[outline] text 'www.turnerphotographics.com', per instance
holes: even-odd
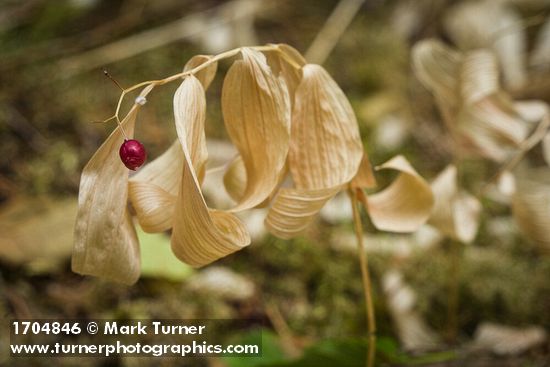
[[[188,357],[223,355],[261,356],[261,324],[256,320],[51,320],[38,319],[34,320],[10,320],[10,352],[12,357],[77,356],[104,356],[129,355],[159,357],[163,356]],[[221,331],[229,328],[237,332],[248,329],[246,344],[225,344],[218,339]],[[250,328],[257,330],[251,333]]]

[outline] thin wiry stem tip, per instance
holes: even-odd
[[[108,78],[123,92],[126,90],[119,84],[119,82],[114,79],[106,69],[103,69],[103,71],[104,75]]]

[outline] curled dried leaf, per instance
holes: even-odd
[[[514,217],[521,231],[536,244],[538,245],[542,252],[550,253],[550,173],[547,168],[526,171],[516,177],[517,190],[512,198],[512,209]]]
[[[231,161],[223,177],[223,182],[226,190],[229,195],[235,202],[239,202],[244,195],[247,183],[246,168],[243,159],[239,154],[236,158]]]
[[[136,212],[141,227],[147,232],[161,232],[172,228],[172,218],[174,214],[174,206],[179,190],[183,166],[183,154],[180,143],[177,139],[163,154],[145,166],[134,176],[129,180],[129,198]],[[195,150],[192,153],[193,164],[198,173],[199,181],[202,182],[205,172],[205,164],[207,157],[206,143],[202,133],[204,126],[194,126],[188,139],[197,139],[198,144],[194,146]],[[196,73],[196,77],[201,83],[204,89],[207,89],[216,74],[217,62],[210,64],[203,69]],[[212,56],[198,55],[190,59],[185,66],[184,71],[190,70],[210,60]],[[179,101],[175,105],[175,111],[176,119],[181,117],[182,112],[179,106],[183,103],[181,99],[187,97],[181,93],[181,85],[176,92],[175,98]]]
[[[343,92],[331,77],[321,66],[310,64],[303,67],[303,78],[296,95],[296,104],[294,108],[292,120],[292,138],[289,155],[289,166],[296,188],[303,189],[322,189],[347,183],[356,175],[363,156],[363,149],[360,137],[356,118],[349,102]]]
[[[171,147],[160,156],[145,166],[134,176],[129,181],[129,198],[135,211],[139,222],[144,231],[152,233],[165,231],[171,228],[172,224],[172,217],[174,213],[174,203],[178,193],[181,176],[183,156],[179,142],[177,140]]]
[[[356,118],[349,102],[342,91],[323,68],[317,65],[308,64],[303,67],[303,77],[296,91],[294,109],[292,119],[292,135],[288,163],[295,187],[281,189],[275,199],[266,219],[266,225],[273,234],[283,238],[289,238],[301,233],[308,225],[324,204],[353,179],[357,172],[363,156],[363,149],[359,134]]]
[[[266,54],[268,63],[276,76],[283,78],[288,88],[290,99],[294,104],[295,92],[302,78],[302,67],[306,64],[306,60],[303,57],[297,50],[290,46],[285,44],[278,44],[277,47],[278,51],[271,51]],[[289,60],[296,65],[290,65],[287,60]]]
[[[149,164],[144,167],[142,171],[132,178],[129,183],[129,193],[132,204],[136,211],[139,223],[146,232],[159,232],[164,231],[172,227],[172,218],[174,214],[174,204],[178,194],[183,166],[183,153],[181,147],[181,142],[176,141],[166,152]],[[174,95],[174,109],[177,133],[186,137],[188,145],[193,141],[191,156],[193,166],[198,175],[200,182],[204,176],[207,153],[204,132],[204,116],[197,118],[197,124],[188,128],[188,131],[181,131],[182,127],[178,120],[184,119],[187,112],[181,106],[185,104],[188,97],[186,90],[183,86],[184,80]],[[203,111],[205,108],[205,101]]]
[[[429,40],[420,42],[413,49],[413,60],[415,72],[422,83],[433,92],[443,116],[451,132],[458,137],[458,142],[465,151],[498,161],[503,161],[514,151],[518,149],[528,132],[526,122],[515,109],[508,96],[501,91],[499,86],[497,62],[492,53],[486,50],[476,50],[462,55],[437,41]]]
[[[457,129],[468,142],[472,145],[471,150],[496,161],[503,161],[515,150],[519,148],[521,142],[527,137],[528,131],[528,126],[522,118],[517,114],[509,100],[503,94],[497,94],[485,98],[462,109],[457,117]]]
[[[496,93],[499,89],[497,60],[493,54],[487,50],[476,50],[466,54],[461,65],[461,70],[460,74],[461,82],[461,96],[465,104],[473,103],[480,100],[485,97]]]
[[[127,284],[132,284],[139,278],[140,270],[139,244],[131,216],[127,207],[128,187],[128,169],[119,161],[118,150],[124,139],[121,130],[118,126],[97,151],[85,167],[80,182],[78,211],[75,226],[72,266],[73,271],[82,274],[100,276]],[[130,138],[133,134],[136,116],[140,106],[136,103],[122,123],[127,134]],[[146,87],[139,96],[145,97],[153,87]]]
[[[203,69],[194,74],[196,78],[200,81],[206,91],[215,77],[217,70],[217,62],[212,62],[207,66]],[[186,64],[183,70],[185,72],[193,69],[199,66],[212,59],[212,55],[196,55],[189,60]]]
[[[307,63],[305,59],[302,54],[293,47],[287,44],[276,44],[277,48],[287,57],[294,63],[297,65],[301,67],[305,66]]]
[[[465,55],[460,76],[461,80],[461,91],[464,106],[458,116],[457,123],[459,130],[474,143],[483,154],[500,161],[506,158],[508,150],[518,147],[519,143],[526,138],[528,132],[526,123],[516,111],[513,104],[504,94],[499,92],[498,71],[497,61],[493,54],[486,50],[476,50]]]
[[[414,169],[406,159],[402,156],[397,156],[376,168],[377,170],[388,169],[399,171],[400,174],[387,188],[380,192],[366,196],[360,195],[359,199],[363,202],[374,225],[380,230],[396,232],[412,232],[416,230],[428,220],[434,203],[434,197],[429,185]]]
[[[465,51],[483,48],[492,49],[497,55],[502,68],[506,85],[513,88],[521,87],[527,80],[527,74],[525,65],[526,53],[526,44],[525,33],[520,15],[504,2],[486,1],[463,2],[450,9],[445,18],[444,24],[450,36],[460,49]],[[491,14],[492,21],[487,21],[487,14]]]
[[[242,157],[239,155],[230,162],[223,176],[223,183],[227,193],[235,202],[239,202],[244,195],[247,184],[246,168]],[[279,187],[287,177],[288,169],[286,164],[280,172],[278,182],[274,190],[262,203],[258,204],[255,208],[265,208],[276,194]]]
[[[134,176],[130,178],[130,186],[135,182],[139,182],[151,184],[161,188],[167,193],[176,196],[179,188],[179,182],[181,178],[176,174],[182,170],[183,154],[179,142],[176,140],[164,153],[140,169]]]
[[[439,101],[451,106],[456,107],[459,103],[459,81],[457,77],[459,73],[463,57],[462,55],[441,42],[434,39],[429,39],[418,42],[412,49],[412,58],[413,68],[418,79],[430,90],[435,94]]]
[[[203,126],[205,115],[205,99],[204,90],[198,79],[191,76],[184,80],[180,88],[180,93],[174,97],[174,103],[178,137],[184,156],[181,184],[179,190],[176,205],[171,243],[173,252],[181,260],[193,266],[202,266],[229,254],[242,248],[250,243],[250,237],[241,221],[233,214],[215,210],[210,210],[207,206],[201,191],[196,171],[193,164],[196,153],[201,151],[201,141],[204,137],[204,130],[200,129],[198,135],[194,133],[198,126]]]
[[[444,234],[455,240],[465,243],[472,242],[477,233],[479,225],[479,218],[481,210],[481,205],[475,197],[458,188],[457,183],[457,168],[453,165],[448,165],[436,178],[431,185],[435,198],[435,205],[429,223],[435,227]]]
[[[354,189],[366,189],[375,188],[377,185],[375,177],[373,173],[372,165],[371,164],[366,153],[364,153],[359,169],[356,175],[351,182],[351,187]]]
[[[272,193],[279,183],[280,174],[284,167],[288,152],[288,146],[290,138],[290,103],[287,89],[284,83],[275,77],[266,62],[265,56],[261,53],[252,49],[242,48],[243,59],[235,62],[229,70],[224,81],[222,92],[222,109],[226,128],[231,139],[242,157],[247,176],[245,191],[233,211],[245,210],[261,204]]]
[[[310,224],[312,220],[328,201],[336,195],[344,187],[340,186],[323,189],[312,189],[312,190],[288,188],[282,188],[277,195],[272,206],[269,210],[268,215],[265,222],[268,229],[272,234],[280,238],[289,239],[297,236],[303,233]]]
[[[137,181],[129,181],[129,197],[137,216],[139,224],[145,232],[152,233],[162,232],[168,230],[172,227],[172,220],[175,208],[174,206],[177,196],[171,194],[162,188],[153,184]]]

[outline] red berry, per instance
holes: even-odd
[[[147,157],[146,151],[143,145],[137,140],[132,139],[128,140],[125,139],[119,150],[120,157],[125,166],[131,170],[135,170],[143,165]]]

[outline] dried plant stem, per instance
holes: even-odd
[[[306,59],[319,64],[323,64],[326,59],[361,7],[365,0],[341,0],[327,20],[319,32],[306,53]]]
[[[450,260],[448,276],[448,290],[447,325],[447,339],[451,344],[456,342],[458,327],[459,296],[460,284],[459,280],[460,276],[460,267],[462,259],[462,243],[452,240],[450,241]]]
[[[298,357],[300,354],[300,350],[295,346],[294,341],[294,337],[286,321],[278,308],[275,303],[270,303],[265,307],[266,314],[276,331],[280,338],[282,346],[286,353],[291,357]]]
[[[358,205],[358,201],[356,193],[350,189],[348,193],[350,197],[353,211],[353,218],[358,250],[358,255],[360,263],[364,294],[367,320],[368,342],[367,367],[371,367],[374,366],[376,347],[376,323],[372,297],[372,287],[369,272],[367,255],[363,241],[363,230]]]
[[[239,0],[222,2],[214,8],[188,15],[169,23],[163,24],[158,27],[149,29],[143,31],[115,41],[61,60],[58,66],[63,77],[73,76],[81,72],[91,70],[98,67],[116,62],[174,42],[209,32],[217,27],[234,22],[238,23],[274,6],[275,1],[255,1],[256,4],[248,5]],[[132,3],[132,7],[137,6]],[[217,21],[212,22],[213,18]]]
[[[216,55],[207,61],[190,70],[172,75],[163,79],[145,81],[123,89],[120,95],[114,115],[100,122],[106,122],[115,119],[118,125],[121,126],[120,112],[123,101],[126,95],[137,89],[148,86],[154,87],[163,85],[190,75],[193,75],[209,66],[213,63],[236,56],[240,52],[242,48],[236,48]],[[300,69],[301,65],[298,65],[275,45],[267,45],[263,46],[254,46],[249,48],[259,51],[269,51],[278,52],[287,63],[293,67]]]

